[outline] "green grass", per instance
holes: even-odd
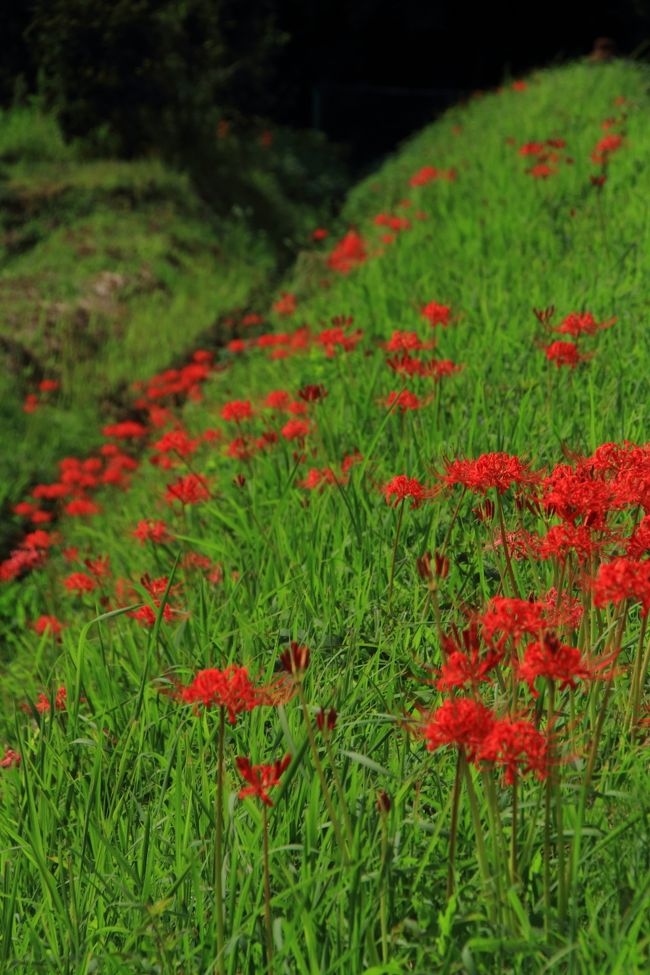
[[[535,75],[524,90],[490,94],[450,113],[412,140],[348,198],[339,227],[356,224],[367,242],[370,259],[344,277],[328,269],[324,249],[302,257],[280,290],[297,294],[299,311],[278,332],[309,323],[314,334],[343,314],[365,333],[357,350],[326,357],[316,342],[296,356],[272,360],[263,349],[224,354],[200,402],[188,402],[178,416],[192,436],[218,428],[224,441],[203,441],[190,462],[209,481],[212,498],[174,515],[164,500],[165,486],[188,469],[160,470],[143,460],[129,490],[100,493],[101,515],[60,522],[63,539],[43,568],[0,590],[6,633],[2,741],[22,754],[21,767],[2,771],[0,953],[6,971],[85,973],[259,972],[268,970],[264,936],[263,823],[259,803],[238,800],[237,754],[258,763],[293,756],[269,811],[274,972],[314,975],[641,973],[650,967],[647,744],[625,730],[631,702],[630,668],[639,653],[640,619],[634,604],[619,641],[612,641],[621,613],[595,609],[586,592],[587,622],[564,636],[594,655],[620,647],[620,672],[611,684],[558,694],[563,770],[549,809],[561,810],[564,840],[545,849],[545,787],[530,776],[518,787],[518,877],[513,882],[505,855],[513,821],[512,791],[497,775],[472,773],[476,809],[465,787],[459,798],[455,896],[446,898],[455,757],[452,748],[431,752],[401,727],[418,702],[432,710],[444,701],[428,670],[442,664],[436,611],[416,570],[416,557],[445,547],[451,566],[437,593],[444,632],[499,592],[514,594],[492,527],[471,512],[480,499],[444,492],[404,514],[396,555],[393,596],[387,599],[398,516],[379,489],[401,472],[433,487],[446,459],[502,450],[547,468],[610,441],[645,441],[650,353],[647,341],[649,139],[646,68],[618,62],[598,67],[580,64]],[[299,699],[253,710],[226,727],[225,878],[226,952],[222,970],[216,962],[214,862],[218,713],[195,714],[165,692],[207,667],[244,664],[261,684],[277,678],[279,655],[293,639],[312,648],[303,686],[310,713],[335,705],[339,715],[329,753],[316,733],[341,832],[350,818],[349,858],[343,855],[320,784]],[[397,328],[432,336],[419,311],[429,300],[450,305],[459,318],[447,329],[436,328],[437,356],[465,364],[426,408],[410,413],[387,412],[385,397],[401,388],[380,347]],[[256,437],[287,422],[260,409],[270,390],[296,391],[307,383],[325,385],[329,396],[308,408],[313,425],[302,462],[286,439],[242,462],[226,455],[225,444],[241,431],[219,417],[227,400],[251,400],[257,415],[241,425]],[[555,304],[556,320],[581,309],[617,324],[582,343],[594,356],[572,371],[547,363],[533,310]],[[563,574],[555,562],[515,561],[512,574],[520,594],[542,596],[553,584],[583,598],[582,570],[572,559]],[[149,600],[140,580],[173,573],[169,602],[182,613],[145,629],[118,607]],[[561,136],[574,160],[546,181],[532,179],[518,145]],[[625,110],[625,144],[612,156],[602,193],[590,183],[592,149],[603,134],[601,122]],[[96,593],[78,600],[65,591],[61,579],[99,555],[110,555],[111,576]],[[364,456],[345,481],[311,493],[299,485],[310,467],[335,467],[355,449]],[[174,537],[165,546],[138,545],[130,534],[140,518],[166,518]],[[507,527],[541,531],[550,519],[517,508],[509,491],[503,498]],[[385,246],[373,218],[381,212],[408,214],[413,224]],[[412,188],[407,180],[424,165],[457,169],[457,180]],[[30,624],[46,611],[66,622],[61,642],[35,636]],[[32,705],[43,688],[52,697],[61,684],[68,689],[67,709],[38,716]],[[222,565],[221,583],[181,561],[189,551]],[[601,710],[606,715],[592,782],[585,773]],[[476,823],[485,834],[490,880],[482,879],[476,844]],[[611,516],[628,535],[639,509]],[[388,816],[376,809],[378,789],[392,799]],[[155,296],[141,296],[142,313],[155,317]],[[60,548],[78,546],[77,561],[64,562]],[[497,681],[482,696],[502,704]],[[411,387],[425,397],[431,381],[417,380]],[[520,706],[536,707],[526,690],[519,689]],[[602,560],[619,551],[612,541]]]

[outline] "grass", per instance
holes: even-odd
[[[225,350],[199,398],[170,404],[183,428],[197,441],[186,464],[168,450],[169,469],[148,462],[163,431],[153,430],[129,489],[93,492],[103,511],[91,518],[64,518],[56,526],[62,537],[40,569],[5,584],[0,596],[6,627],[2,739],[23,761],[2,770],[0,952],[6,971],[283,973],[377,975],[396,973],[643,973],[650,966],[647,746],[634,706],[636,672],[644,692],[647,643],[636,600],[597,606],[585,578],[616,556],[643,512],[637,499],[607,516],[613,539],[594,526],[588,537],[604,547],[582,565],[573,549],[566,560],[506,559],[499,522],[476,517],[483,498],[439,486],[445,462],[502,450],[546,470],[609,442],[643,442],[647,417],[648,128],[646,68],[620,62],[602,66],[579,64],[534,75],[525,89],[491,94],[455,110],[407,144],[374,176],[350,193],[339,227],[355,224],[366,241],[367,259],[344,276],[327,264],[332,239],[300,259],[280,290],[297,295],[297,311],[288,319],[276,312],[277,333],[309,323],[312,340],[295,354],[275,359],[238,324],[247,348]],[[420,706],[429,717],[449,698],[431,677],[443,662],[443,639],[496,595],[542,597],[554,585],[585,606],[583,621],[558,629],[589,658],[617,654],[616,677],[579,683],[575,692],[538,679],[537,699],[504,668],[479,690],[484,704],[556,727],[562,760],[546,782],[520,773],[516,793],[490,761],[464,772],[465,753],[454,746],[430,751],[403,727]],[[304,677],[287,677],[277,703],[243,713],[219,738],[219,708],[193,710],[170,693],[203,668],[245,665],[257,684],[274,683],[290,640],[311,648]],[[435,355],[465,366],[438,384],[418,378],[408,385],[427,405],[407,413],[385,405],[402,380],[387,368],[384,344],[396,328],[439,340]],[[578,344],[593,356],[570,370],[549,363],[541,345],[550,341],[531,309],[556,305],[554,325],[575,310],[617,323]],[[268,763],[292,756],[268,811],[272,947],[265,936],[265,824],[259,800],[241,799],[235,756]],[[262,405],[272,389],[295,395],[307,384],[325,386],[328,396],[306,404],[310,427],[304,444],[281,433],[291,414]],[[623,145],[610,157],[602,190],[589,179],[602,170],[589,159],[606,119],[625,112]],[[550,138],[567,140],[555,175],[536,180],[518,146]],[[499,496],[507,529],[543,533],[556,519],[534,507],[521,511],[510,490]],[[382,489],[399,473],[437,490],[414,509],[387,505]],[[61,582],[87,560],[109,555],[110,569],[90,594],[75,598]],[[337,315],[354,317],[346,332],[363,331],[355,350],[327,355],[317,336]],[[176,510],[164,500],[166,485],[192,472],[201,474],[210,496]],[[171,536],[163,543],[138,545],[131,533],[140,519],[164,518]],[[427,551],[448,557],[449,571],[422,582],[415,563]],[[220,746],[225,754],[222,859],[214,856],[220,814],[215,808]],[[431,300],[452,307],[452,324],[432,330],[420,311]],[[411,187],[408,180],[424,166],[456,169],[457,178]],[[228,444],[274,432],[278,441],[238,458]],[[44,612],[65,622],[60,638],[35,634],[31,623]],[[379,213],[408,215],[411,224],[385,243]],[[222,868],[225,949],[219,956],[215,873]],[[232,400],[252,403],[253,418],[229,421],[220,414]],[[320,492],[302,486],[311,468],[336,470]],[[338,710],[337,726],[324,738],[315,721],[318,708]],[[128,613],[149,604],[154,625],[144,627]],[[648,474],[641,461],[630,477],[638,498]],[[363,456],[343,478],[340,462],[356,450]],[[164,580],[154,598],[144,574]],[[58,687],[67,688],[65,708],[55,707]]]

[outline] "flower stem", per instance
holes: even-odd
[[[501,533],[502,543],[506,565],[507,573],[515,596],[519,596],[519,592],[513,569],[507,538],[505,521],[500,493],[496,490],[497,508]]]
[[[647,672],[650,661],[650,642],[644,654],[643,649],[647,629],[648,615],[642,616],[635,666],[631,688],[631,704],[629,724],[631,733],[633,733],[638,721],[644,679]]]
[[[216,963],[216,969],[217,975],[225,975],[225,967],[224,950],[225,944],[224,925],[223,888],[223,855],[222,850],[223,816],[224,764],[225,708],[220,707],[218,747],[217,788],[215,811],[215,851],[214,874],[216,926],[217,958]]]
[[[268,827],[268,818],[266,805],[263,805],[263,860],[264,882],[265,924],[267,964],[269,975],[273,975],[273,942],[271,916],[271,902],[270,881]]]
[[[388,607],[390,610],[390,606],[392,597],[395,570],[396,556],[401,530],[403,518],[405,499],[401,500],[399,509],[395,537],[392,553],[388,592]]]
[[[381,829],[382,833],[381,842],[380,894],[380,917],[382,948],[382,961],[385,965],[388,961],[389,948],[388,939],[388,923],[386,893],[387,883],[388,843],[387,820],[387,814],[384,812],[380,812]]]
[[[454,891],[455,885],[455,862],[459,806],[462,776],[461,761],[461,750],[458,751],[452,802],[449,847],[449,855],[447,885],[447,900],[451,897]]]

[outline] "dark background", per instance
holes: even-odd
[[[506,5],[418,0],[1,0],[0,101],[7,105],[15,96],[40,90],[47,104],[57,108],[68,135],[100,133],[112,150],[128,155],[156,148],[171,156],[195,143],[198,128],[217,113],[242,125],[266,121],[296,128],[317,127],[333,140],[346,145],[353,166],[373,161],[451,102],[478,89],[487,89],[534,67],[588,55],[597,36],[615,39],[620,54],[644,56],[650,31],[650,0],[595,0],[591,3],[550,0]]]

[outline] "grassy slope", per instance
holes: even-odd
[[[371,217],[408,197],[429,215],[346,278],[331,276],[318,256],[303,261],[286,287],[302,300],[293,323],[328,324],[334,315],[353,315],[366,351],[327,359],[315,348],[303,356],[274,362],[257,350],[216,376],[203,402],[188,404],[182,419],[192,433],[221,425],[219,410],[229,398],[261,400],[270,390],[323,382],[330,396],[313,410],[318,432],[309,439],[318,454],[297,470],[289,443],[241,464],[209,445],[192,462],[214,483],[216,498],[174,521],[161,499],[166,476],[145,464],[129,493],[104,497],[105,515],[63,529],[84,555],[110,554],[114,578],[168,573],[178,549],[198,551],[224,566],[224,582],[217,587],[177,568],[187,620],[147,633],[125,617],[80,630],[93,616],[93,599],[79,603],[63,593],[60,577],[72,569],[57,560],[5,594],[24,626],[23,647],[6,670],[4,739],[25,754],[21,773],[7,772],[6,812],[0,822],[7,865],[1,931],[6,956],[69,972],[107,971],[205,971],[214,956],[211,872],[215,721],[197,719],[157,693],[161,673],[187,678],[200,667],[240,661],[269,678],[288,638],[307,641],[313,651],[306,692],[313,705],[336,703],[338,761],[355,830],[354,867],[341,869],[304,742],[304,726],[295,701],[275,714],[258,710],[229,731],[227,751],[267,762],[289,748],[297,756],[272,815],[274,915],[278,920],[278,971],[307,973],[476,972],[644,972],[647,968],[648,834],[643,811],[650,800],[643,751],[619,744],[615,726],[608,730],[597,800],[590,809],[568,925],[545,937],[540,899],[541,830],[534,786],[521,796],[528,847],[525,890],[495,926],[478,885],[468,808],[461,806],[458,899],[445,909],[446,860],[453,759],[443,751],[431,757],[395,730],[393,718],[422,696],[432,706],[439,698],[411,678],[415,658],[436,665],[437,637],[415,572],[414,557],[441,545],[451,521],[452,500],[405,512],[391,612],[385,608],[395,517],[377,488],[396,472],[431,481],[443,457],[503,449],[545,464],[561,461],[563,445],[588,452],[606,440],[643,440],[648,396],[647,293],[650,130],[647,125],[646,71],[617,63],[606,67],[579,66],[543,73],[525,91],[486,96],[424,131],[351,196],[342,220],[356,222],[377,253],[382,247]],[[378,401],[398,386],[375,343],[400,327],[428,335],[418,310],[429,299],[451,304],[463,317],[439,336],[439,354],[467,365],[444,384],[439,408],[388,417]],[[228,931],[232,933],[229,974],[262,970],[260,820],[253,805],[234,801],[228,803]],[[445,623],[460,622],[459,604],[479,605],[497,590],[499,561],[466,504],[451,536],[451,571],[441,598]],[[538,334],[531,308],[554,304],[560,317],[580,308],[619,322],[589,343],[596,356],[574,373],[550,367],[534,340]],[[591,151],[618,95],[628,98],[627,144],[614,156],[602,195],[589,182]],[[377,787],[391,792],[390,965],[381,965],[379,906],[381,830],[374,803]],[[561,136],[576,162],[545,182],[532,180],[507,136],[521,142]],[[334,466],[355,447],[367,458],[345,489],[309,494],[296,485],[310,464]],[[70,691],[71,711],[37,726],[20,714],[14,723],[12,703],[64,682]],[[138,518],[166,516],[179,539],[167,548],[139,548],[128,535]],[[26,624],[42,611],[55,611],[70,623],[59,646],[30,635]],[[456,166],[459,179],[411,190],[407,178],[424,165]],[[574,829],[579,759],[565,785],[566,829]],[[518,565],[521,591],[544,592],[553,581],[540,566],[541,580]],[[626,708],[626,684],[616,690],[612,710]],[[240,471],[247,479],[243,490],[231,480]],[[626,646],[638,637],[634,615]]]
[[[228,310],[249,304],[277,265],[274,247],[235,213],[216,222],[192,192],[187,179],[154,161],[82,161],[75,146],[65,146],[54,120],[31,109],[17,109],[0,117],[0,189],[4,210],[0,227],[0,347],[3,365],[0,393],[0,420],[4,449],[0,477],[0,502],[16,500],[30,483],[46,477],[60,455],[86,449],[94,442],[108,403],[120,401],[127,385],[175,362]],[[42,378],[59,380],[62,389],[47,408],[28,416],[22,410],[23,401]]]

